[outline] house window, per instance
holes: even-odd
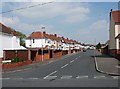
[[[50,43],[50,41],[49,39],[47,43]]]
[[[55,45],[55,40],[54,43]]]
[[[33,43],[35,43],[35,39],[33,39]]]

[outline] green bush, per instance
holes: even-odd
[[[12,61],[12,63],[16,63],[19,62],[19,58],[13,58]]]

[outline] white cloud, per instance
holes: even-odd
[[[2,23],[6,24],[7,25],[14,25],[20,22],[19,18],[17,17],[2,17]]]
[[[30,34],[35,31],[45,31],[49,33],[53,34],[57,33],[58,34],[61,32],[59,31],[54,29],[54,26],[50,25],[42,24],[29,24],[24,22],[20,22],[22,21],[17,17],[10,18],[8,17],[3,17],[2,19],[2,23],[9,27],[12,27],[14,29],[22,32],[28,36]],[[46,28],[42,30],[41,28],[44,27]]]
[[[76,4],[70,3],[51,3],[43,6],[39,6],[31,8],[27,8],[29,9],[13,12],[17,15],[20,15],[30,19],[36,19],[36,18],[40,19],[44,19],[53,18],[57,16],[62,16],[64,17],[63,21],[61,18],[62,22],[71,22],[69,23],[73,22],[77,22],[86,20],[87,17],[88,19],[88,15],[90,12],[89,8],[87,8],[85,4],[77,3]],[[41,2],[35,3],[36,2],[32,3],[34,2],[30,3],[26,3],[23,5],[22,3],[19,7],[24,7],[24,5],[26,6],[36,5],[37,4],[41,4]]]
[[[109,25],[106,20],[99,20],[95,22],[90,25],[85,27],[84,29],[79,29],[81,30],[77,31],[74,37],[77,37],[75,36],[79,37],[82,42],[84,42],[93,43],[94,45],[96,39],[96,43],[100,42],[105,43],[108,39],[108,34],[109,30],[108,32],[109,26]]]

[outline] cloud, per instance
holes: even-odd
[[[74,4],[76,3],[72,4],[74,3],[57,3],[53,2],[55,3],[50,3],[43,6],[38,6],[31,8],[27,8],[29,9],[14,12],[14,14],[25,17],[29,19],[45,19],[54,18],[58,16],[58,17],[61,16],[64,18],[60,20],[63,22],[68,22],[66,23],[76,22],[83,21],[87,19],[88,17],[88,15],[90,12],[89,8],[86,7],[86,4],[78,3]],[[37,2],[29,2],[31,3],[26,3],[18,5],[20,7],[29,6],[34,5],[41,4],[41,2],[35,3]]]
[[[81,40],[83,42],[93,43],[94,45],[96,39],[97,44],[99,42],[105,43],[108,39],[108,34],[109,30],[108,32],[109,26],[109,25],[106,20],[102,19],[104,20],[99,20],[95,22],[90,24],[90,25],[83,28],[84,29],[80,29],[76,32],[75,33],[77,34],[74,35],[75,39],[77,35],[77,39],[79,36],[79,40]]]
[[[17,17],[2,17],[2,23],[6,24],[7,25],[14,25],[20,22],[19,18]]]
[[[2,17],[2,23],[6,25],[7,26],[11,27],[16,30],[19,31],[20,31],[27,35],[27,36],[33,32],[36,31],[45,31],[51,34],[55,34],[55,33],[60,35],[61,33],[61,31],[55,29],[54,26],[45,24],[31,24],[23,22],[17,17],[10,18],[8,17]],[[44,27],[46,28],[42,30],[41,28]]]

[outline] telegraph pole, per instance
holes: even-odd
[[[44,36],[43,29],[45,29],[45,27],[42,27],[42,62],[44,61],[44,57],[43,46],[43,41],[44,37],[43,36]]]

